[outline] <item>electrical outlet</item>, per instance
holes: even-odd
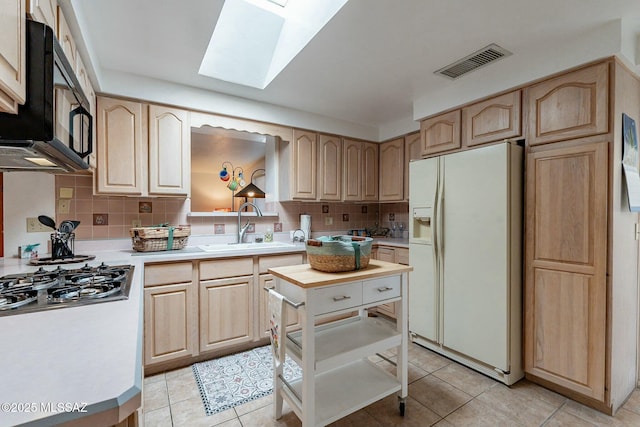
[[[41,224],[37,218],[26,218],[27,232],[49,232],[53,231],[51,228]]]
[[[58,202],[58,213],[63,214],[68,214],[69,212],[70,204],[70,200],[68,199],[59,199]]]
[[[137,228],[141,227],[141,220],[139,219],[136,219],[132,220],[132,226],[133,228]]]
[[[332,225],[333,223],[333,218],[328,216],[326,217],[324,217],[324,224],[327,225]]]

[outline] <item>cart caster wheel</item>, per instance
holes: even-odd
[[[403,418],[405,414],[405,402],[400,402],[399,404],[399,408],[400,414]]]

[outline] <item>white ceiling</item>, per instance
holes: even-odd
[[[457,105],[467,96],[475,99],[593,59],[626,51],[627,62],[639,72],[640,0],[350,0],[264,91],[197,75],[198,70],[224,0],[62,0],[73,5],[95,71],[94,76],[99,88],[115,84],[107,80],[113,71],[138,75],[258,101],[364,126],[380,127],[396,122],[406,123],[435,112],[438,108]],[[513,55],[454,81],[432,74],[438,69],[491,43],[495,43],[511,51]]]

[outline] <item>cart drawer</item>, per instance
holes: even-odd
[[[363,281],[363,300],[364,304],[399,297],[401,294],[401,285],[400,276],[393,276],[389,277],[385,277]]]
[[[344,285],[323,287],[313,290],[310,296],[314,301],[313,315],[317,315],[327,313],[362,305],[362,282],[354,282]]]

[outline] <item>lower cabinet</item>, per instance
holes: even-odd
[[[192,284],[192,262],[175,263],[152,265],[145,267],[144,310],[144,362],[146,366],[194,355],[195,349],[192,332],[197,322],[197,314],[194,310],[194,290]]]
[[[243,347],[250,347],[256,342],[268,338],[267,295],[263,288],[273,287],[273,277],[266,272],[269,268],[281,266],[303,264],[303,253],[292,253],[263,256],[249,256],[233,258],[193,260],[177,262],[150,263],[144,266],[144,364],[146,374],[193,363],[194,359],[201,360],[211,353],[211,357]],[[297,312],[289,307],[289,324],[292,329],[300,326]]]
[[[386,246],[378,246],[372,254],[373,259],[394,263],[409,265],[409,255],[408,257],[409,250],[405,248],[392,247]],[[387,316],[395,319],[397,316],[396,305],[395,301],[377,306],[376,311]]]
[[[268,293],[264,291],[259,293],[260,307],[259,318],[260,332],[260,337],[269,337],[270,322],[269,321]],[[288,331],[300,328],[299,312],[287,304],[287,327]],[[259,278],[259,286],[260,290],[267,288],[275,288],[275,279],[273,275],[269,274],[261,274]]]
[[[219,349],[227,346],[251,341],[253,339],[252,332],[252,320],[253,316],[252,303],[253,276],[242,276],[230,278],[204,281],[200,281],[199,297],[200,319],[200,352],[205,351]]]

